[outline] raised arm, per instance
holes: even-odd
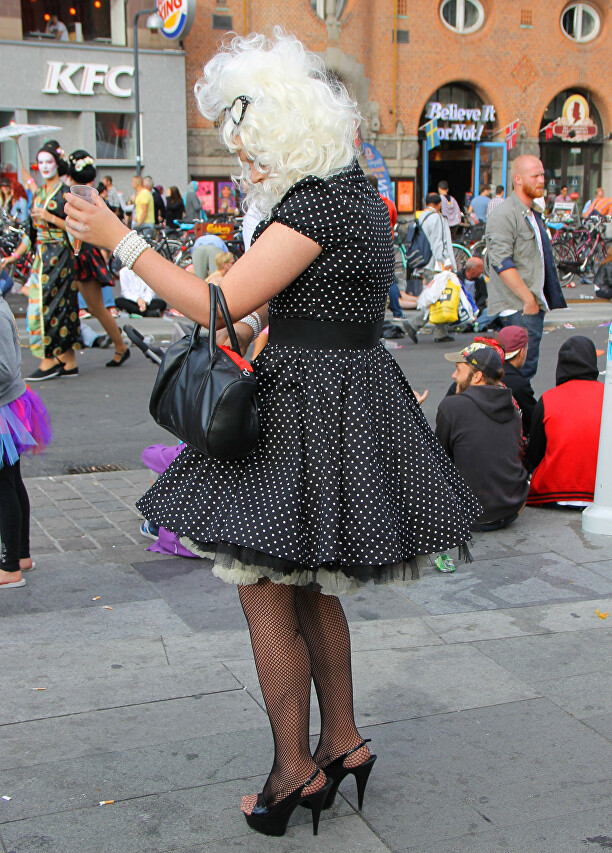
[[[321,247],[309,238],[280,223],[272,223],[244,256],[239,259],[225,276],[222,287],[232,319],[236,321],[262,306],[299,276],[321,252]],[[209,301],[207,289],[200,280],[164,259],[151,249],[146,249],[134,264],[134,270],[157,295],[194,321],[208,328],[209,321]],[[72,236],[112,251],[129,231],[99,198],[95,206],[76,197],[66,199],[67,227]]]

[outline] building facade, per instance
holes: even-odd
[[[394,185],[399,211],[408,213],[421,205],[424,193],[445,178],[459,201],[468,190],[477,191],[485,184],[511,185],[511,160],[520,153],[535,153],[543,158],[550,192],[566,184],[579,205],[591,198],[597,186],[603,185],[607,196],[612,195],[612,52],[612,7],[607,0],[572,2],[561,0],[419,0],[274,0],[264,3],[247,0],[198,0],[195,24],[185,40],[188,132],[188,168],[191,177],[207,184],[207,191],[220,200],[219,183],[227,180],[235,165],[219,145],[216,130],[198,114],[192,88],[202,69],[228,31],[270,33],[274,25],[280,24],[322,57],[328,69],[344,81],[356,99],[363,117],[361,133],[383,156]],[[427,151],[425,124],[436,119],[439,145]],[[507,151],[505,127],[516,122],[516,144]]]
[[[60,129],[47,135],[58,139],[66,152],[82,147],[95,157],[99,176],[110,173],[119,189],[128,195],[136,168],[135,65],[132,34],[132,20],[135,12],[148,5],[132,0],[18,0],[5,0],[0,7],[0,51],[2,70],[0,77],[0,128],[12,122],[56,126]],[[187,152],[185,74],[185,55],[181,46],[146,28],[146,18],[139,18],[138,47],[140,110],[140,133],[143,173],[152,175],[155,181],[184,188],[187,180]],[[29,166],[35,162],[37,150],[44,140],[43,136],[21,140],[18,150],[14,141],[3,142],[0,146],[0,161],[5,172],[20,171],[20,158]],[[54,12],[66,29],[63,39],[54,38],[50,31]]]

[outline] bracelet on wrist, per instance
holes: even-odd
[[[131,231],[123,237],[113,251],[113,256],[118,258],[124,267],[131,270],[134,264],[145,250],[151,246],[144,239],[134,231]]]
[[[262,328],[261,323],[259,316],[256,312],[251,313],[237,322],[243,323],[250,326],[253,330],[254,338],[257,338],[261,332]]]

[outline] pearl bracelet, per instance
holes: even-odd
[[[139,235],[134,231],[130,231],[118,244],[113,251],[113,256],[118,258],[124,267],[131,270],[135,262],[146,249],[150,247],[146,240]]]
[[[253,312],[237,322],[243,323],[249,325],[253,329],[254,335],[254,339],[258,337],[261,332],[262,328],[261,321],[257,312]]]

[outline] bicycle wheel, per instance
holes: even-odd
[[[487,250],[486,246],[486,242],[483,240],[479,240],[473,244],[471,248],[471,252],[473,257],[477,257],[484,258]]]
[[[465,265],[465,264],[470,257],[472,257],[472,253],[467,247],[457,243],[452,244],[456,264],[458,269]]]
[[[597,271],[607,256],[608,249],[603,241],[597,244],[594,252],[587,266],[588,268],[590,265],[590,271],[594,276]]]
[[[562,287],[567,286],[577,271],[578,260],[573,250],[568,244],[559,242],[552,243],[552,251],[560,282]]]

